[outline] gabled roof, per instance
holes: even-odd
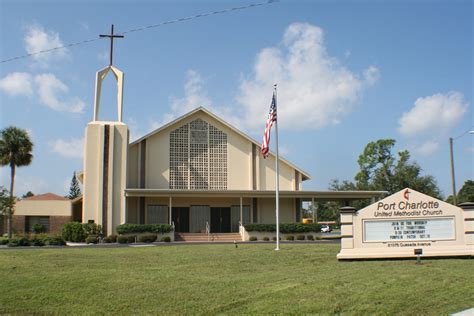
[[[249,136],[230,124],[214,114],[205,108],[201,106],[187,113],[164,125],[154,130],[140,138],[136,140],[128,145],[130,146],[134,145],[144,140],[179,122],[199,112],[203,112],[243,137],[249,141],[254,144],[259,148],[261,148],[261,144],[257,141]],[[311,178],[310,174],[295,165],[287,160],[280,156],[280,161],[284,162],[302,174],[303,178],[303,181]],[[269,155],[276,156],[276,155],[272,150]]]
[[[43,200],[41,201],[54,200],[69,201],[69,199],[62,196],[57,195],[53,193],[47,193],[43,194],[37,195],[22,199],[24,201]]]

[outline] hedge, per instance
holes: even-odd
[[[88,223],[70,222],[63,225],[62,236],[66,241],[75,242],[84,242],[89,235],[99,235],[101,232],[101,226],[97,224],[93,223]]]
[[[320,224],[309,224],[291,223],[286,224],[280,224],[280,232],[285,234],[290,233],[299,233],[316,232],[320,232],[321,226]],[[276,224],[246,224],[244,226],[247,232],[276,232]]]
[[[117,232],[122,235],[124,234],[145,233],[170,233],[172,230],[172,226],[168,224],[124,224],[117,226]]]

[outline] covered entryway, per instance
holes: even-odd
[[[173,207],[172,210],[172,221],[174,222],[175,228],[175,232],[189,232],[189,208],[187,207]]]
[[[211,209],[211,233],[227,233],[231,232],[231,211],[230,207],[214,207],[212,208]]]

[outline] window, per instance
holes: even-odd
[[[227,190],[227,134],[201,119],[197,119],[184,125],[170,133],[170,189],[176,189],[218,190]]]
[[[40,224],[44,226],[46,230],[46,232],[49,232],[50,222],[50,218],[47,216],[26,216],[25,225],[25,231],[26,233],[31,232],[33,232],[33,228],[35,224]]]

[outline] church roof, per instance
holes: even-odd
[[[160,127],[156,129],[136,140],[131,143],[130,146],[134,145],[158,133],[172,125],[193,115],[199,112],[203,112],[243,137],[249,141],[254,144],[259,148],[261,148],[261,144],[257,141],[243,132],[222,119],[203,107],[201,106],[193,110]],[[302,174],[303,180],[307,180],[311,178],[310,174],[285,159],[280,155],[280,161],[284,162]],[[269,155],[276,156],[276,154],[272,151],[270,151]]]
[[[35,195],[27,198],[21,199],[25,201],[42,200],[44,201],[49,200],[58,200],[69,201],[69,199],[62,196],[57,195],[53,193],[44,193],[46,194]]]

